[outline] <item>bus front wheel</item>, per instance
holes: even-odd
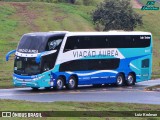
[[[69,89],[76,89],[77,87],[77,79],[73,76],[72,75],[69,79],[69,81],[67,87]]]
[[[62,90],[64,85],[64,79],[61,77],[60,76],[57,80],[56,90],[57,89],[58,90]]]
[[[39,89],[39,87],[31,87],[33,91],[38,91]]]
[[[123,86],[124,84],[124,79],[125,81],[124,75],[120,73],[120,74],[117,75],[116,80],[116,85],[119,86]]]
[[[135,77],[131,72],[127,77],[126,83],[129,87],[130,86],[135,84]]]

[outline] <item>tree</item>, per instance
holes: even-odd
[[[135,13],[133,9],[129,0],[106,0],[103,2],[99,4],[101,5],[98,5],[96,10],[94,12],[93,10],[92,16],[94,24],[98,25],[102,25],[103,27],[103,31],[112,30],[125,30],[130,31],[134,30],[134,29],[137,25],[141,25],[143,24],[142,20],[142,16],[138,15],[140,14]]]

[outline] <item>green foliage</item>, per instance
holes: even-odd
[[[78,5],[92,6],[94,6],[98,4],[104,0],[72,0],[74,1],[68,0],[56,0],[56,2],[63,3],[70,3]]]
[[[0,5],[0,67],[1,65],[0,70],[0,86],[5,85],[6,85],[6,79],[10,79],[11,78],[11,74],[10,70],[8,73],[8,69],[12,68],[9,66],[12,64],[5,64],[5,58],[4,53],[5,55],[7,50],[8,51],[14,47],[16,47],[17,43],[18,42],[12,42],[11,40],[15,39],[16,37],[17,36],[13,35],[12,36],[13,32],[17,26],[18,22],[17,21],[10,18],[10,16],[14,14],[15,12],[15,11],[14,7],[4,4],[6,5]]]
[[[11,2],[29,2],[33,0],[2,0],[0,1]]]
[[[23,3],[24,2],[18,3],[12,3],[4,2],[3,5],[0,5],[0,61],[0,88],[4,88],[13,87],[12,81],[13,61],[14,57],[12,56],[10,61],[9,62],[5,62],[5,54],[9,51],[15,49],[21,36],[25,33],[37,31],[57,31],[61,30],[74,31],[95,31],[90,14],[90,12],[96,8],[93,6],[76,5],[61,3],[54,3],[50,4],[50,3],[35,2]],[[148,31],[152,33],[153,35],[153,44],[154,42],[153,51],[153,71],[154,77],[158,78],[160,74],[160,49],[159,51],[160,45],[160,37],[159,33],[160,29],[160,16],[159,11],[143,11],[139,9],[134,9],[138,14],[143,15],[143,26],[139,26],[135,28],[135,30],[140,31]],[[98,4],[100,0],[96,0]],[[104,26],[99,26],[100,28]]]
[[[142,25],[142,16],[141,16],[133,11],[133,9],[130,3],[130,1],[126,0],[115,0],[117,1],[111,0],[107,0],[96,7],[98,8],[92,13],[93,21],[95,24],[99,24],[103,26],[103,30],[105,31],[110,30],[125,30],[129,31],[130,30],[134,30],[134,28],[138,25]]]
[[[95,6],[104,0],[2,0],[0,1],[11,2],[40,2],[55,3],[69,3],[77,5],[93,6]]]
[[[153,111],[158,114],[159,112],[160,105],[143,104],[127,103],[101,102],[34,102],[15,100],[10,100],[4,99],[6,100],[1,99],[0,102],[1,104],[0,111],[25,111],[58,111],[63,113],[63,115],[68,115],[66,111],[70,112],[69,116],[70,115],[81,115],[78,117],[53,117],[33,118],[27,118],[25,119],[28,120],[53,120],[138,120],[159,120],[159,117],[114,117],[110,117],[109,114],[97,114],[96,110],[97,111],[102,112],[102,111],[106,112],[113,111],[122,111],[122,113],[119,113],[115,112],[115,115],[122,115],[126,116],[126,113],[125,115],[124,111],[133,112],[131,115],[134,115],[134,112],[135,111],[142,113],[143,110],[145,113]],[[94,115],[96,114],[101,117],[85,117],[88,115],[86,114]],[[17,117],[13,118],[13,116],[11,120],[21,120],[26,118],[20,118]],[[38,92],[36,93],[32,93],[33,96],[35,96],[35,94],[42,94]],[[56,92],[52,92],[51,94],[57,94]],[[89,113],[84,113],[85,111],[89,111]],[[7,120],[2,118],[1,118],[1,120]],[[74,113],[74,111],[77,111],[77,113]],[[102,117],[104,115],[107,117]],[[19,95],[21,95],[20,92]],[[84,112],[83,113],[83,114],[80,113]],[[6,119],[9,120],[11,119]]]
[[[141,104],[129,103],[115,103],[109,102],[111,103],[105,102],[69,102],[50,102],[46,103],[40,102],[42,103],[36,102],[21,101],[15,100],[2,100],[4,99],[0,100],[1,105],[0,110],[1,111],[54,111],[75,111],[159,111],[160,105]],[[34,94],[39,94],[38,92]],[[57,94],[53,92],[52,94]],[[66,90],[65,92],[67,92]]]
[[[61,2],[74,4],[77,0],[56,0],[57,2]]]
[[[83,0],[83,5],[89,6],[90,5],[96,5],[97,1],[93,0]]]
[[[3,0],[1,1],[10,2],[41,2],[54,3],[58,1],[59,0]]]
[[[63,3],[71,3],[77,5],[81,5],[90,6],[94,6],[98,4],[104,0],[73,0],[75,1],[67,0],[55,0],[56,2]]]
[[[17,2],[12,3],[8,2],[4,2],[3,5],[0,5],[0,67],[0,88],[6,88],[13,87],[12,80],[13,67],[14,55],[12,55],[10,60],[7,63],[5,60],[5,54],[11,50],[16,49],[18,43],[20,39],[23,34],[31,32],[46,31],[58,31],[62,30],[71,31],[94,31],[94,28],[91,22],[90,16],[89,14],[94,7],[90,6],[76,5],[61,3],[52,3],[52,4],[44,2],[30,2],[26,3],[20,2],[21,3]]]

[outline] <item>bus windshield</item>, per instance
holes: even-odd
[[[30,35],[25,35],[22,37],[20,42],[17,48],[17,51],[21,53],[34,54],[40,53],[46,51],[55,50],[59,49],[62,42],[64,36],[53,36],[49,38],[48,38],[44,36],[37,35],[37,36],[32,35],[28,34]]]
[[[14,69],[14,73],[18,74],[19,75],[27,76],[32,75],[40,74],[41,70],[41,68],[40,63],[36,63],[35,58],[27,58],[17,57],[15,58]]]
[[[47,39],[46,41],[45,37],[41,36],[34,36],[28,35],[24,35],[21,39],[21,40],[18,46],[17,51],[23,53],[31,53],[29,54],[39,53],[45,51],[45,47],[47,43]]]

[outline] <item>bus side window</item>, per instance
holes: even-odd
[[[59,50],[63,39],[63,35],[62,37],[60,36],[56,37],[52,37],[48,39],[48,42],[46,46],[46,51],[55,50]]]
[[[149,66],[149,59],[146,59],[142,60],[142,68],[148,68]]]
[[[64,52],[65,52],[76,49],[79,49],[79,37],[75,36],[70,36],[72,37],[68,37],[65,45],[63,53]]]
[[[49,51],[52,50],[54,50],[57,45],[56,41],[53,40],[53,41],[48,42],[48,45]]]

